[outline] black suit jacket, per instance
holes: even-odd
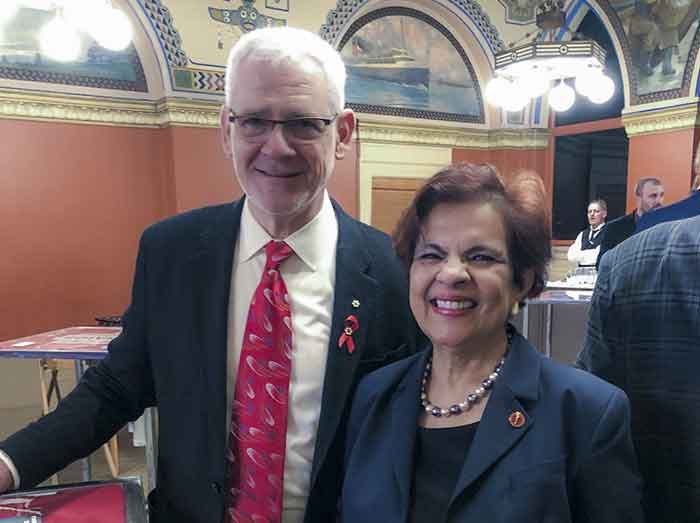
[[[599,268],[601,257],[608,251],[634,234],[636,223],[636,210],[631,213],[623,216],[607,223],[603,230],[603,236],[601,240],[600,249],[596,265]]]
[[[436,512],[434,522],[449,523],[498,522],[511,523],[644,523],[641,507],[641,489],[630,432],[630,404],[621,390],[593,376],[555,362],[538,353],[522,336],[516,335],[499,378],[494,386],[451,496],[447,515]],[[417,425],[420,412],[420,387],[428,355],[427,351],[377,371],[363,380],[357,392],[350,417],[345,477],[340,505],[341,523],[379,522],[384,523],[406,523],[411,504]],[[508,419],[513,412],[521,412],[526,422],[520,427],[513,427]]]
[[[128,421],[136,419],[146,407],[157,406],[159,422],[157,488],[150,496],[152,522],[218,522],[222,520],[226,435],[226,407],[227,315],[233,256],[243,202],[198,209],[148,227],[141,239],[130,306],[124,316],[124,332],[110,344],[108,357],[86,373],[82,381],[54,412],[7,439],[0,447],[12,458],[21,476],[22,488],[32,487],[69,463],[94,451]],[[321,412],[311,478],[311,488],[305,522],[327,522],[334,516],[341,479],[339,471],[344,449],[345,422],[350,397],[359,378],[371,370],[414,352],[416,328],[408,307],[406,277],[386,235],[351,218],[334,203],[339,229],[333,314]],[[345,318],[352,313],[358,318],[354,354],[337,347]],[[360,308],[352,308],[353,299],[360,302]]]
[[[688,197],[675,203],[665,206],[650,213],[646,213],[638,220],[636,225],[635,234],[661,223],[680,220],[700,215],[700,190],[696,190]]]

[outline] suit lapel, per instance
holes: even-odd
[[[346,404],[354,379],[357,367],[366,346],[368,327],[375,315],[376,305],[376,295],[379,290],[378,282],[368,275],[371,263],[358,224],[337,207],[334,201],[339,230],[336,257],[336,269],[332,326],[331,327],[320,417],[311,478],[312,489],[321,466],[325,459],[346,408]],[[339,348],[339,341],[344,332],[345,321],[349,315],[355,316],[359,327],[352,335],[354,350],[351,354],[347,344]]]
[[[479,425],[477,432],[458,480],[450,502],[454,502],[456,498],[506,453],[517,444],[535,422],[532,405],[538,396],[539,377],[541,361],[537,354],[519,334],[514,334],[512,346],[498,381],[494,388]],[[513,427],[509,421],[509,415],[518,411],[525,416],[525,423],[519,427]]]
[[[194,280],[192,288],[191,312],[182,316],[194,318],[191,335],[192,343],[201,355],[204,392],[202,397],[206,400],[202,407],[208,413],[206,417],[210,465],[210,470],[214,471],[214,477],[223,483],[225,470],[226,426],[227,334],[228,312],[233,255],[240,222],[243,199],[223,208],[200,235],[200,248],[191,261],[189,273]]]
[[[420,413],[420,392],[422,376],[431,350],[425,350],[408,371],[394,393],[389,414],[391,418],[392,462],[395,478],[399,488],[399,506],[404,507],[405,512],[396,520],[405,522],[410,504],[410,492],[413,475],[413,466],[417,424]]]

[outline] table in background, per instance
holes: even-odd
[[[107,355],[107,345],[122,331],[121,327],[105,327],[77,326],[41,333],[26,337],[0,342],[0,357],[13,358],[46,359],[56,359],[71,360],[75,362],[76,383],[81,379],[86,362],[101,360]],[[144,418],[146,433],[146,457],[148,488],[155,489],[155,468],[154,419],[152,409],[145,409]],[[91,472],[89,458],[82,460],[83,466],[83,480],[91,480]]]
[[[592,294],[592,289],[580,288],[547,288],[539,297],[527,301],[527,305],[524,309],[522,315],[522,334],[544,353],[552,358],[553,307],[569,307],[573,305],[581,306],[582,312],[576,319],[584,326],[587,319],[587,313]],[[541,305],[544,309],[544,316],[535,313],[529,309],[534,307],[539,309]],[[540,332],[543,333],[538,337],[543,338],[542,343],[535,339]],[[554,358],[563,360],[567,363],[573,363],[563,358]]]

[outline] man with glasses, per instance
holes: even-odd
[[[226,76],[226,98],[220,117],[223,147],[246,197],[234,203],[192,211],[152,226],[142,235],[131,304],[124,317],[124,332],[112,342],[108,359],[89,371],[73,393],[53,413],[0,443],[0,488],[33,486],[70,462],[95,450],[127,421],[136,419],[146,406],[157,405],[159,416],[157,489],[149,495],[152,522],[333,522],[339,488],[346,416],[354,386],[364,373],[414,352],[417,331],[408,307],[404,275],[387,236],[349,217],[327,194],[326,185],[336,163],[347,153],[355,124],[354,112],[344,108],[345,69],[339,54],[318,36],[291,28],[260,29],[244,35],[231,51]]]

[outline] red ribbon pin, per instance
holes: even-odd
[[[345,345],[347,345],[347,350],[349,354],[353,353],[355,349],[355,344],[352,335],[356,332],[359,327],[358,319],[353,315],[349,315],[344,321],[344,329],[343,333],[340,337],[338,343],[338,347],[341,348]]]

